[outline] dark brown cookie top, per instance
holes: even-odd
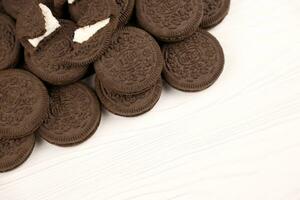
[[[230,4],[230,0],[203,0],[204,8],[204,13],[202,21],[200,26],[204,28],[209,28],[214,26],[221,22],[223,19],[227,14],[229,10]]]
[[[140,29],[132,27],[126,27],[121,29],[113,36],[111,45],[104,55],[94,64],[97,75],[104,86],[118,93],[127,94],[139,93],[149,88],[155,84],[159,78],[164,64],[162,54],[158,45],[154,39],[146,32]]]
[[[9,15],[15,19],[17,18],[17,16],[21,10],[22,6],[24,6],[28,0],[2,0],[2,4],[5,10]]]
[[[30,155],[34,147],[35,142],[35,138],[34,133],[30,135],[22,138],[16,139],[0,139],[0,172],[5,172],[14,169],[19,166],[24,162],[25,162]]]
[[[65,85],[73,83],[81,79],[87,72],[89,68],[89,65],[77,66],[73,66],[65,64],[58,64],[56,63],[40,65],[36,64],[31,58],[29,54],[25,52],[25,60],[26,64],[25,68],[31,72],[44,81],[49,83],[53,85]]]
[[[70,21],[64,20],[60,22],[62,27],[57,30],[53,35],[47,38],[39,44],[37,50],[32,53],[25,52],[25,61],[27,66],[26,68],[43,80],[53,85],[64,85],[76,82],[78,80],[83,77],[88,70],[89,65],[76,65],[70,64],[65,60],[65,56],[72,53],[73,49],[73,44],[72,40],[74,31],[76,27],[74,23]]]
[[[66,86],[58,87],[54,87],[50,88],[50,106],[47,119],[37,132],[43,138],[49,142],[61,146],[68,146],[80,143],[84,141],[92,135],[96,130],[100,122],[101,115],[100,110],[100,106],[97,98],[93,91],[86,86],[80,83],[76,83]]]
[[[166,64],[166,65],[163,71],[163,75],[168,82],[170,84],[176,88],[185,91],[199,91],[205,89],[214,83],[218,78],[223,70],[224,62],[224,56],[222,48],[216,38],[207,32],[200,29],[189,38],[183,41],[177,43],[169,44],[165,44],[163,47],[163,52]]]
[[[5,68],[14,67],[17,63],[19,59],[20,47],[20,45],[16,38],[15,31],[15,24],[13,20],[9,17],[4,14],[0,14],[0,70]]]
[[[132,15],[135,3],[135,0],[115,0],[119,8],[121,15],[120,13],[119,22],[119,26],[123,26],[127,24],[129,20]]]
[[[28,69],[40,78],[45,81],[51,84],[56,85],[63,85],[72,83],[78,80],[87,72],[88,68],[87,64],[77,65],[70,63],[68,59],[72,58],[72,54],[74,50],[74,44],[72,40],[76,26],[72,21],[66,20],[61,20],[60,23],[61,27],[56,31],[48,37],[43,40],[38,46],[34,52],[25,51],[25,59]]]
[[[15,69],[9,69],[7,70],[0,71],[0,138],[9,139],[18,138],[26,136],[32,134],[42,123],[46,116],[49,104],[49,99],[47,91],[45,87],[41,81],[29,72],[23,70]]]
[[[78,26],[82,27],[90,25],[97,23],[97,22],[108,18],[112,16],[117,14],[117,7],[116,3],[112,0],[75,0],[72,4],[68,4],[71,18],[78,24]]]
[[[26,40],[34,38],[36,38],[42,35],[46,32],[45,25],[45,21],[44,16],[40,7],[39,6],[38,2],[34,2],[36,3],[31,3],[25,4],[22,12],[19,12],[17,19],[16,26],[18,40],[19,38],[23,44],[22,40]]]
[[[48,67],[52,67],[52,65],[62,64],[66,63],[68,58],[72,57],[72,53],[74,50],[74,44],[72,40],[75,32],[76,26],[72,21],[66,20],[60,20],[60,27],[53,33],[40,42],[38,46],[36,47],[34,51],[27,51],[29,49],[25,48],[31,61],[33,65],[46,68]]]
[[[130,95],[124,95],[116,93],[115,92],[103,87],[103,86],[98,79],[95,80],[96,90],[97,94],[105,107],[107,109],[114,114],[122,116],[131,117],[143,114],[148,111],[151,110],[156,103],[159,99],[161,94],[162,88],[162,83],[161,79],[151,88],[144,92],[138,94]]]
[[[28,69],[40,78],[45,81],[54,85],[63,85],[78,80],[84,74],[88,67],[88,65],[78,66],[69,65],[65,59],[66,55],[71,53],[73,49],[73,44],[72,40],[74,31],[76,27],[74,23],[70,21],[61,21],[61,27],[54,33],[50,36],[44,39],[32,53],[25,48],[25,61]]]
[[[136,0],[136,13],[139,24],[146,30],[152,34],[160,40],[168,42],[179,41],[184,39],[188,37],[196,31],[200,24],[202,19],[203,13],[203,4],[201,0],[173,0],[169,1],[155,0]]]

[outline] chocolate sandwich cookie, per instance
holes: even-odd
[[[0,70],[11,67],[13,67],[18,63],[19,59],[20,49],[20,45],[16,38],[15,32],[15,24],[13,20],[9,17],[7,15],[3,14],[0,13]]]
[[[162,87],[162,83],[161,79],[151,88],[142,93],[130,95],[124,95],[116,93],[115,92],[103,87],[98,79],[95,80],[96,90],[97,94],[106,109],[113,113],[117,115],[129,117],[140,115],[152,109],[159,99],[161,95]]]
[[[69,63],[76,64],[90,64],[97,60],[104,53],[108,46],[110,42],[111,37],[113,33],[117,27],[119,16],[119,11],[116,2],[112,0],[73,0],[69,5],[69,9],[72,19],[76,22],[78,27],[75,31],[73,40],[74,44],[72,53],[65,56],[67,60],[68,58]]]
[[[87,10],[87,14],[81,17],[75,26],[70,20],[68,24],[72,23],[73,24],[71,32],[67,31],[67,39],[60,33],[56,33],[63,29],[68,29],[66,23],[64,22],[69,20],[58,20],[47,6],[43,4],[31,4],[27,10],[19,14],[17,21],[17,32],[20,39],[27,52],[29,52],[32,56],[37,57],[45,61],[61,65],[78,66],[84,66],[92,63],[100,57],[108,47],[112,33],[116,29],[118,16],[117,7],[115,2],[108,0],[104,0],[102,1],[91,1]],[[48,56],[44,53],[47,52],[49,40],[59,40],[60,37],[64,39],[64,43],[59,43],[56,48],[51,45],[50,50],[57,49],[59,53],[63,52],[58,47],[62,47],[65,54],[54,59],[52,55]],[[32,23],[29,21],[31,20],[35,21]],[[61,46],[64,44],[67,46]]]
[[[203,28],[210,28],[217,25],[218,24],[223,20],[228,13],[230,6],[230,0],[203,0],[204,8],[204,13],[202,21],[200,26]]]
[[[119,27],[124,26],[128,23],[129,20],[132,15],[135,3],[135,0],[115,0],[119,8],[121,15],[120,13],[119,21],[118,25]]]
[[[38,129],[43,122],[47,114],[49,103],[49,98],[47,90],[43,84],[40,80],[30,73],[26,71],[18,69],[9,69],[0,71],[0,138],[5,139],[13,139],[23,137],[31,134],[37,129]]]
[[[34,2],[29,3],[24,6],[23,11],[19,13],[17,18],[16,25],[16,31],[17,37],[26,50],[26,51],[33,52],[39,50],[38,48],[39,44],[43,42],[46,39],[50,37],[61,27],[60,22],[55,16],[53,12],[48,5],[44,3],[40,3],[36,1],[32,1]],[[75,23],[74,28],[75,30]]]
[[[166,64],[163,73],[164,77],[170,85],[180,90],[187,91],[199,91],[207,88],[213,84],[218,78],[223,70],[224,62],[224,56],[222,48],[217,39],[207,32],[200,29],[189,38],[183,41],[175,43],[169,44],[165,44],[163,47],[163,52]]]
[[[113,37],[110,46],[103,56],[94,64],[95,70],[97,75],[104,87],[114,91],[120,94],[136,94],[145,91],[154,85],[160,77],[164,62],[160,48],[154,39],[146,32],[140,29],[132,27],[126,27],[120,29]]]
[[[147,31],[153,35],[158,39],[162,41],[169,42],[173,42],[182,40],[190,36],[196,31],[200,24],[202,19],[203,13],[203,4],[202,0],[173,0],[169,1],[155,0],[136,0],[136,11],[137,19],[140,25]]]
[[[30,135],[22,138],[16,139],[0,139],[0,172],[5,172],[14,169],[19,166],[26,161],[31,154],[34,147],[35,141],[35,136],[36,135],[32,134]]]
[[[64,60],[65,56],[73,50],[73,44],[72,40],[74,31],[76,27],[74,23],[70,21],[65,20],[61,20],[60,23],[61,27],[54,33],[50,36],[44,39],[35,50],[31,53],[25,49],[25,59],[27,67],[26,68],[44,81],[49,83],[53,85],[64,85],[76,82],[86,74],[90,65],[73,65]]]
[[[54,87],[50,88],[50,106],[48,116],[44,123],[37,132],[43,138],[47,141],[53,144],[61,146],[69,146],[77,144],[82,142],[89,138],[96,130],[99,125],[101,116],[100,110],[100,106],[97,98],[93,91],[86,86],[81,83],[76,83],[66,86],[58,87]]]

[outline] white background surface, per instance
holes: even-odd
[[[161,99],[152,111],[140,117],[127,119],[104,112],[100,128],[92,138],[82,145],[71,148],[60,148],[39,140],[32,155],[26,163],[12,172],[0,174],[0,200],[93,200],[233,200],[300,200],[300,0],[232,0],[230,13],[223,23],[210,32],[220,40],[226,55],[225,71],[215,85],[204,92],[191,94],[180,92],[165,86]]]

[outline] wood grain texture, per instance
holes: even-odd
[[[104,112],[100,128],[92,138],[82,145],[71,148],[59,148],[39,140],[32,155],[24,165],[14,171],[0,175],[0,199],[7,200],[92,200],[96,199],[107,200],[234,200],[300,200],[300,24],[300,0],[266,0],[262,1],[244,0],[233,0],[230,13],[223,23],[210,31],[221,41],[226,57],[225,71],[213,87],[203,92],[190,94],[177,91],[165,85],[162,97],[154,110],[140,117],[127,119]]]

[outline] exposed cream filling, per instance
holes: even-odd
[[[39,6],[42,11],[42,13],[44,17],[45,22],[45,26],[46,32],[42,35],[36,38],[30,39],[27,40],[31,43],[31,44],[33,47],[37,47],[40,42],[45,38],[55,31],[56,29],[60,27],[60,25],[57,19],[53,16],[51,11],[48,7],[41,3],[40,2]]]
[[[73,4],[75,1],[76,0],[68,0],[68,4]]]
[[[107,18],[107,19],[100,21],[92,25],[90,25],[76,29],[74,35],[73,41],[78,43],[82,43],[88,40],[96,33],[101,29],[105,27],[110,22],[110,18]]]

